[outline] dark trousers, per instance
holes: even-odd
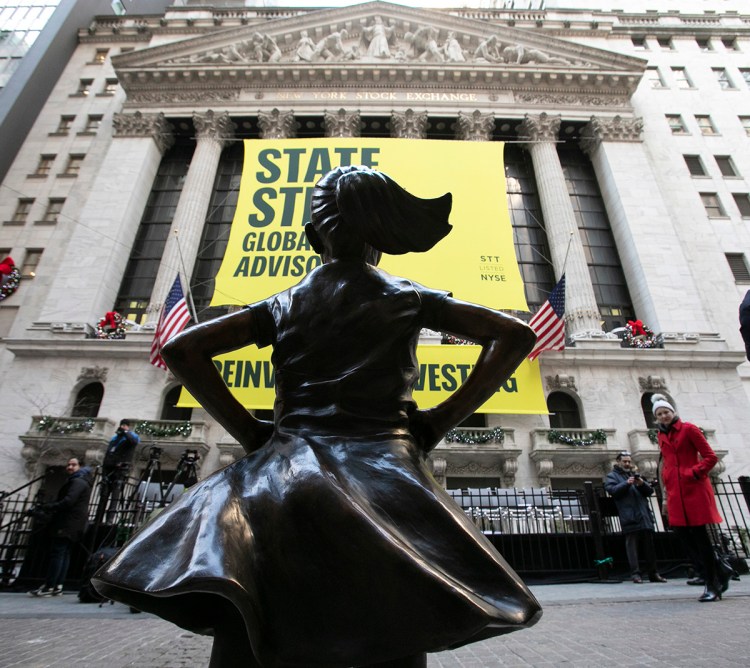
[[[678,527],[672,527],[680,539],[689,557],[695,566],[698,574],[704,578],[707,584],[717,584],[717,574],[713,548],[707,529],[705,525],[700,526]]]
[[[625,545],[626,553],[630,569],[632,574],[641,574],[639,563],[638,548],[639,543],[642,545],[646,563],[648,566],[648,574],[653,575],[657,573],[657,568],[653,534],[653,530],[639,530],[625,533]]]
[[[69,566],[73,542],[70,539],[62,537],[55,537],[52,541],[50,549],[50,557],[45,584],[46,587],[51,588],[58,586],[63,585]]]

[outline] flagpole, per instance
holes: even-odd
[[[199,322],[193,299],[192,292],[190,288],[190,284],[185,267],[184,261],[179,240],[178,231],[176,228],[174,233],[183,274],[186,276],[186,293],[190,307],[192,316],[196,324]]]
[[[561,276],[565,274],[565,271],[570,250],[572,243],[574,233],[572,230],[570,233],[568,246],[567,247],[565,256],[561,272]]]

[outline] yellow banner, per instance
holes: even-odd
[[[309,219],[309,200],[316,180],[339,165],[362,164],[386,173],[418,197],[437,197],[447,192],[453,192],[452,232],[429,252],[384,257],[381,266],[388,272],[407,277],[432,288],[450,289],[455,297],[494,308],[527,310],[521,277],[516,262],[512,230],[507,209],[502,142],[461,142],[370,138],[326,139],[246,140],[244,166],[238,202],[223,263],[217,275],[212,305],[236,305],[256,302],[292,286],[321,261],[306,241],[303,226]]]
[[[516,261],[512,229],[507,208],[502,142],[463,142],[370,138],[330,139],[246,140],[243,172],[238,202],[225,255],[216,279],[212,305],[253,304],[293,285],[321,262],[307,242],[303,227],[309,220],[309,204],[313,186],[321,176],[337,166],[362,164],[386,173],[418,197],[436,197],[450,191],[454,196],[450,220],[455,229],[429,252],[383,257],[381,265],[388,272],[407,277],[432,288],[451,290],[456,298],[500,309],[527,310],[522,281]],[[477,346],[419,346],[420,380],[414,395],[419,407],[431,407],[449,396],[469,373],[480,351]],[[252,346],[214,359],[225,381],[246,408],[272,409],[274,398],[273,369],[270,360],[271,348],[260,350]],[[477,412],[522,414],[547,412],[537,362],[525,361],[510,380]],[[179,405],[197,407],[195,400],[183,390]]]
[[[419,345],[417,352],[420,370],[420,378],[415,388],[414,397],[419,408],[429,408],[439,403],[456,390],[471,371],[480,351],[479,346],[455,345]],[[272,348],[258,349],[254,347],[248,347],[241,350],[216,357],[214,361],[225,382],[243,406],[259,409],[272,409],[275,397],[274,370],[270,360]],[[537,361],[525,360],[515,373],[477,412],[482,413],[536,414],[547,412]],[[179,405],[186,407],[200,407],[195,399],[183,390]]]

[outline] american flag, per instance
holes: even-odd
[[[150,363],[156,366],[166,370],[167,366],[161,356],[162,346],[183,329],[191,318],[181,285],[180,278],[178,274],[163,306],[152,343],[150,354]]]
[[[565,274],[561,278],[552,291],[548,299],[531,319],[528,324],[538,336],[536,343],[528,358],[533,360],[546,350],[563,350],[565,346],[565,324],[564,320],[565,304]]]

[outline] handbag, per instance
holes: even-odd
[[[713,547],[714,553],[714,558],[716,566],[716,572],[722,593],[728,589],[730,579],[736,578],[740,577],[729,560],[729,555],[722,551],[718,546],[714,545]]]

